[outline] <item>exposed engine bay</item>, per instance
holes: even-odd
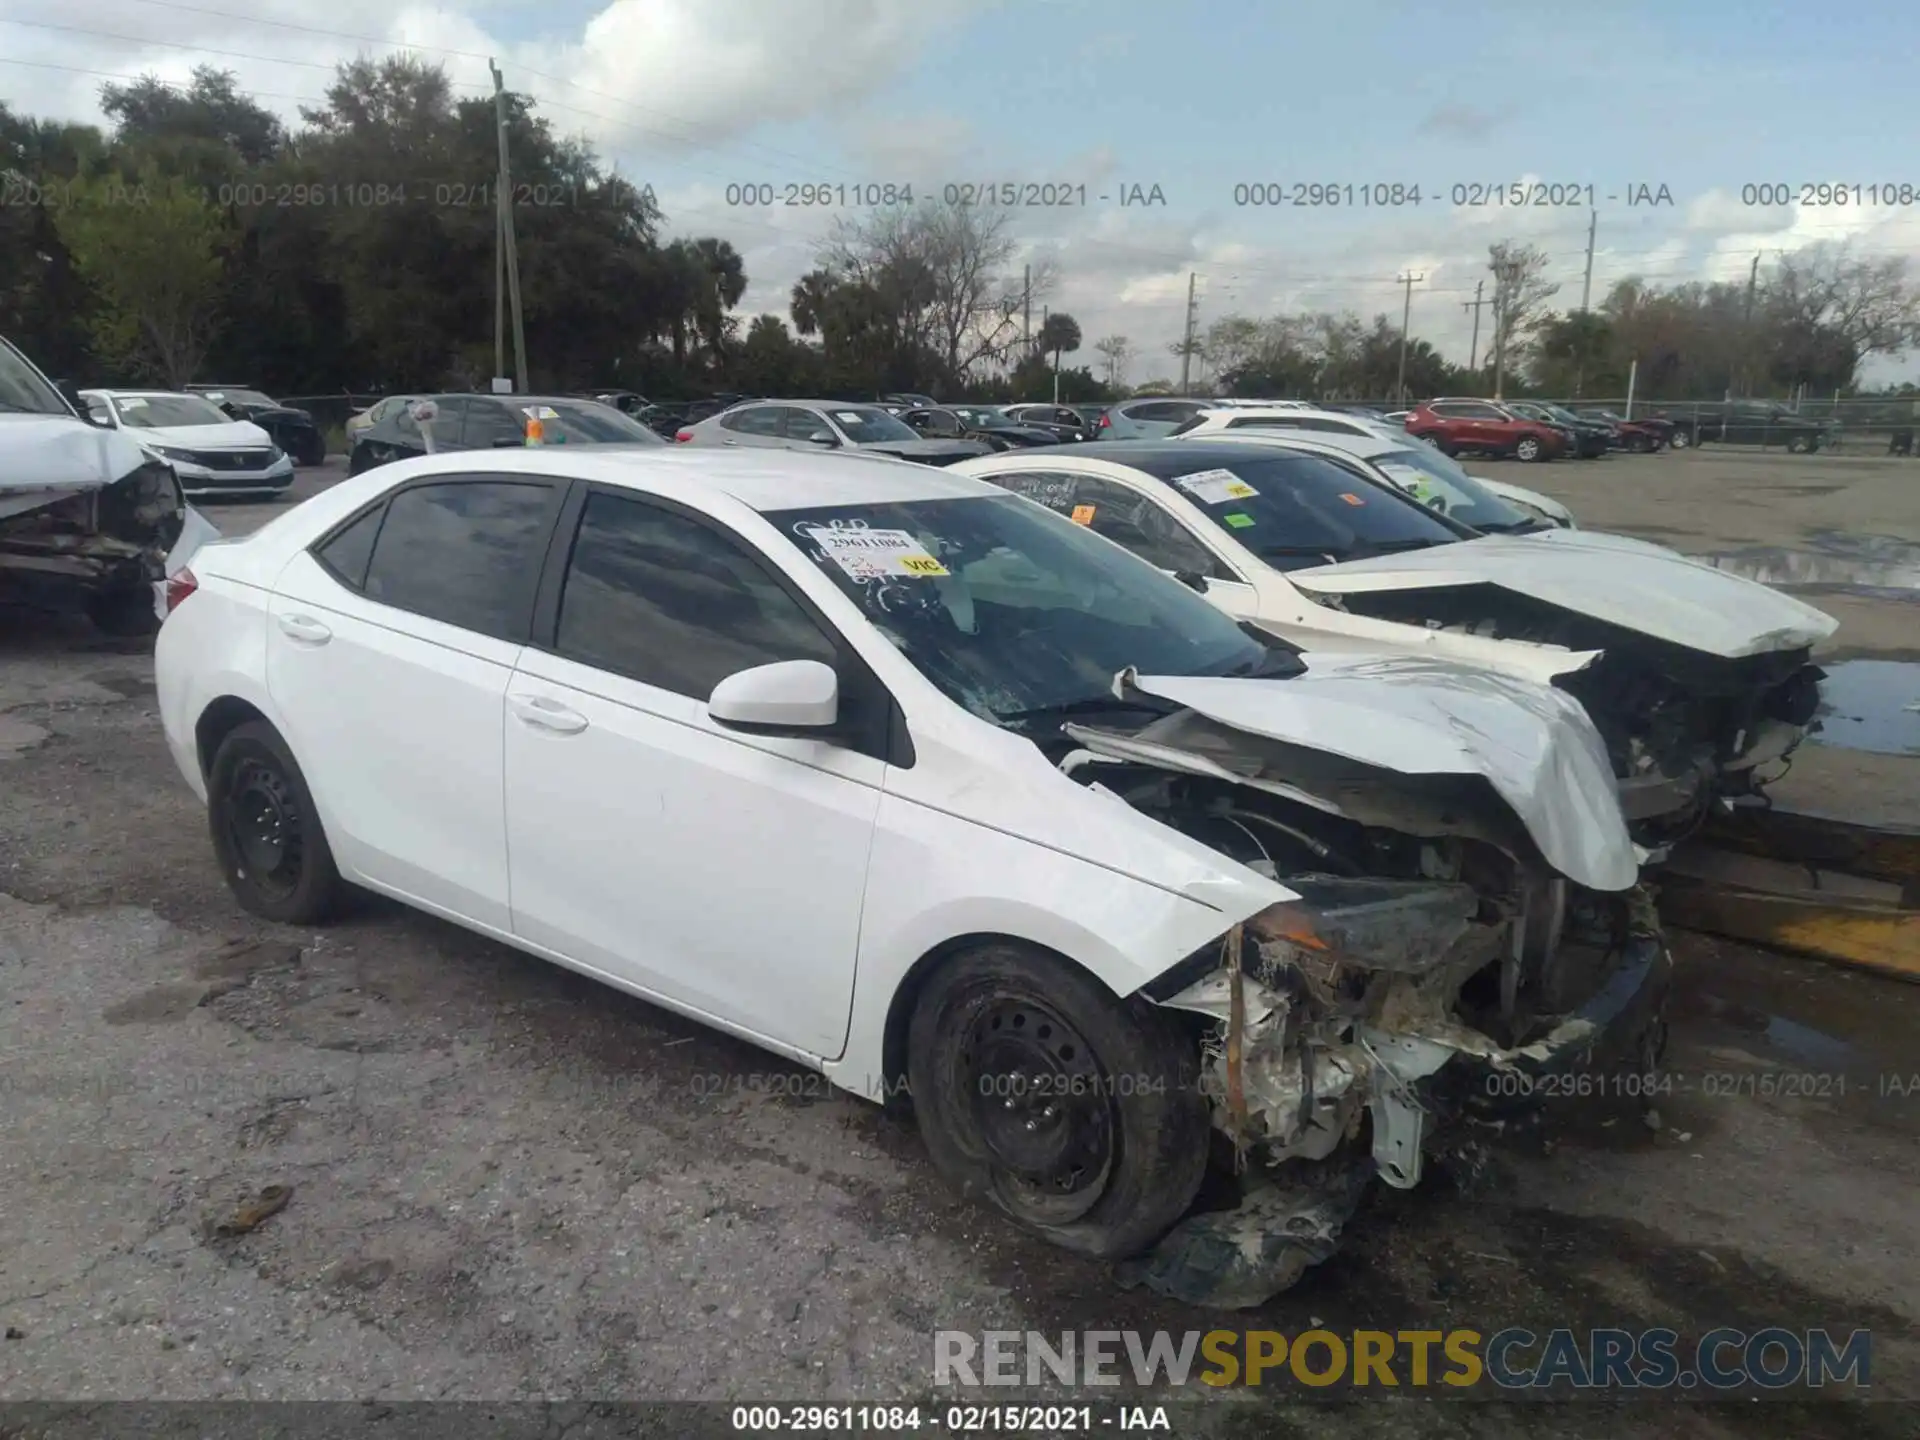
[[[1693,830],[1717,797],[1759,794],[1774,762],[1785,760],[1806,735],[1818,708],[1820,671],[1805,645],[1728,659],[1640,633],[1491,584],[1406,590],[1384,590],[1320,599],[1350,613],[1462,634],[1602,653],[1590,666],[1558,677],[1554,684],[1582,702],[1601,733],[1621,789],[1622,806],[1641,844],[1666,844]]]
[[[1427,1153],[1445,1149],[1470,1117],[1493,1118],[1522,1088],[1488,1078],[1581,1062],[1622,1041],[1638,1065],[1651,1069],[1663,1044],[1667,959],[1651,897],[1640,887],[1608,894],[1577,887],[1544,863],[1491,795],[1410,785],[1408,776],[1372,771],[1391,827],[1358,818],[1353,775],[1338,811],[1269,788],[1081,753],[1068,772],[1296,892],[1300,900],[1266,909],[1146,987],[1145,996],[1190,1022],[1218,1138],[1240,1179],[1236,1208],[1190,1215],[1148,1255],[1123,1267],[1122,1278],[1190,1302],[1238,1308],[1262,1303],[1333,1252],[1342,1226],[1375,1176],[1398,1189],[1419,1184]],[[1098,733],[1071,727],[1081,743],[1100,744]]]
[[[10,490],[0,494],[0,600],[53,611],[83,610],[112,633],[152,629],[152,584],[164,578],[167,558],[187,521],[187,507],[172,470],[158,461],[142,464],[112,484],[81,489]]]

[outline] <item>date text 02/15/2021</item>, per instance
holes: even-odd
[[[1490,181],[1429,185],[1413,182],[1359,182],[1264,180],[1236,182],[1231,193],[1231,203],[1240,208],[1287,209],[1398,209],[1428,205],[1458,208],[1592,208],[1604,202],[1633,208],[1672,207],[1676,203],[1669,185],[1641,181],[1601,188],[1591,183],[1506,182]]]
[[[869,208],[938,200],[949,206],[1005,208],[1084,208],[1093,204],[1163,208],[1169,203],[1162,185],[1146,182],[1110,182],[1094,186],[1074,181],[1009,181],[975,180],[928,186],[905,182],[742,182],[726,185],[723,201],[730,207],[765,208]]]

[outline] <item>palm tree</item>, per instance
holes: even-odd
[[[701,284],[694,319],[714,360],[720,359],[725,335],[725,316],[741,299],[747,286],[743,259],[728,241],[712,237],[703,237],[692,242],[689,255],[700,271]]]
[[[1060,363],[1062,354],[1076,352],[1082,344],[1082,332],[1077,322],[1068,314],[1054,313],[1047,316],[1036,339],[1036,347],[1041,353],[1053,355],[1054,383],[1054,402],[1058,404]]]
[[[803,276],[792,288],[790,299],[790,310],[796,332],[804,337],[820,333],[835,286],[834,278],[826,270],[815,270]]]

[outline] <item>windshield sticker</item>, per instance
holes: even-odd
[[[843,425],[858,426],[863,423],[863,417],[857,413],[849,412],[835,412],[834,418]]]
[[[1367,503],[1361,496],[1348,492],[1342,492],[1339,497],[1349,505],[1359,507],[1363,506]]]
[[[1092,505],[1078,505],[1073,508],[1070,517],[1075,525],[1090,526],[1096,513],[1096,507]]]
[[[951,573],[909,532],[897,530],[843,529],[815,527],[809,531],[809,537],[848,577],[862,581],[888,577],[939,578]]]
[[[1254,518],[1244,513],[1232,512],[1226,514],[1222,517],[1224,521],[1230,528],[1241,529],[1253,527],[1255,523]]]
[[[119,407],[125,410],[147,408],[148,401],[141,397],[125,397],[118,400]]]
[[[1171,483],[1206,504],[1222,504],[1255,496],[1258,492],[1229,470],[1216,468],[1175,477]]]
[[[544,420],[560,419],[558,412],[550,406],[527,406],[522,408],[522,413],[531,418]]]

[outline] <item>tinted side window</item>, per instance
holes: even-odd
[[[517,445],[525,445],[525,415],[503,402],[482,399],[465,402],[466,418],[460,441],[465,449],[491,449],[499,442]]]
[[[1076,475],[1051,472],[1001,472],[980,477],[992,484],[1064,514],[1069,514],[1073,510]]]
[[[537,576],[548,532],[549,486],[523,483],[464,481],[420,486],[400,491],[390,502],[367,571],[365,593],[373,600],[457,627],[504,640],[525,640]]]
[[[315,558],[339,580],[357,590],[364,588],[368,567],[386,507],[380,505],[353,522],[314,552]]]
[[[1192,417],[1191,412],[1170,403],[1161,402],[1135,406],[1126,411],[1127,417],[1133,420],[1150,423],[1180,422]]]
[[[741,433],[769,436],[780,434],[781,412],[778,407],[757,406],[726,414],[718,422],[722,428]]]
[[[562,593],[555,649],[565,657],[704,702],[725,676],[759,665],[802,658],[834,664],[837,652],[829,639],[751,552],[704,525],[646,503],[595,492],[584,509]]]
[[[1071,517],[1163,570],[1196,572],[1214,578],[1231,578],[1205,546],[1153,501],[1117,483],[1083,475],[1075,480]]]

